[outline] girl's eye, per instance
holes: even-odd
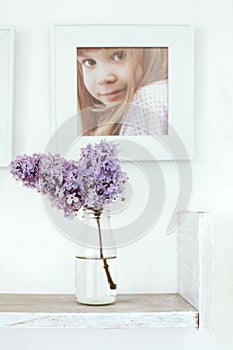
[[[96,61],[92,59],[85,59],[82,63],[84,66],[89,67],[93,67],[96,63]]]
[[[125,53],[122,49],[121,51],[117,51],[112,54],[112,59],[116,61],[118,61],[123,60],[125,56]]]

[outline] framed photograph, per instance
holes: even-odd
[[[4,167],[8,166],[12,158],[12,130],[13,108],[13,65],[14,43],[14,27],[0,27],[0,166]]]
[[[51,67],[53,132],[72,116],[76,116],[75,124],[71,131],[76,133],[82,146],[88,142],[102,138],[131,141],[140,145],[147,150],[156,160],[184,160],[193,158],[193,31],[191,25],[90,25],[68,24],[55,24],[52,28],[52,63]],[[135,160],[151,160],[150,156],[143,155],[139,153],[134,155]]]

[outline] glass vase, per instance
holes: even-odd
[[[108,210],[98,209],[95,210],[83,208],[81,234],[85,239],[85,244],[81,245],[77,245],[75,269],[75,289],[76,299],[80,304],[97,305],[103,305],[115,303],[117,292],[117,288],[114,276],[114,270],[113,266],[116,259],[116,247],[115,247],[113,234],[110,223],[110,213]]]

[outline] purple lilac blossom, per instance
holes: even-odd
[[[15,160],[10,163],[10,172],[16,180],[21,180],[24,186],[31,188],[36,188],[36,184],[38,183],[39,177],[39,163],[40,161],[43,156],[42,154],[36,154],[36,153],[31,156],[24,155],[22,156],[17,156]]]
[[[118,152],[116,144],[102,140],[101,142],[94,145],[89,144],[84,148],[81,149],[81,157],[79,162],[80,172],[82,176],[82,186],[81,190],[83,195],[84,206],[88,208],[102,208],[105,204],[109,204],[120,198],[124,201],[124,196],[120,196],[124,190],[126,182],[128,179],[126,172],[122,171],[119,160],[117,157]]]
[[[83,206],[83,202],[81,197],[81,193],[80,189],[82,185],[82,182],[79,175],[79,168],[77,164],[73,161],[68,161],[58,155],[54,155],[49,154],[49,155],[42,158],[40,162],[40,174],[37,189],[38,191],[47,196],[53,206],[59,209],[63,209],[64,215],[68,217],[72,217],[76,215],[78,210]]]
[[[120,162],[117,156],[118,152],[117,145],[112,142],[102,141],[93,145],[89,144],[84,148],[81,149],[81,157],[78,163],[71,160],[69,161],[63,158],[59,155],[34,154],[30,156],[25,155],[17,157],[10,165],[10,172],[16,180],[21,180],[24,186],[33,188],[47,197],[53,206],[64,211],[66,217],[74,217],[82,206],[87,208],[98,209],[103,208],[105,204],[109,204],[119,198],[124,201],[122,194],[125,188],[126,181],[128,180],[127,174],[121,169]]]

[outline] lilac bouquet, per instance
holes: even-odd
[[[78,162],[72,160],[68,161],[59,155],[49,155],[35,153],[31,156],[25,155],[21,156],[17,156],[15,160],[10,163],[10,171],[14,178],[21,181],[24,186],[35,189],[42,194],[46,196],[54,207],[63,210],[65,216],[73,218],[81,207],[91,209],[94,211],[99,233],[100,242],[102,242],[101,235],[100,216],[104,207],[118,199],[124,200],[123,193],[128,178],[126,173],[121,169],[120,162],[117,156],[118,152],[117,147],[113,142],[108,142],[103,140],[98,144],[93,145],[89,144],[84,148],[81,149],[81,156]],[[104,258],[103,253],[102,243],[100,243],[100,256],[103,261],[103,266],[105,270],[108,282],[111,289],[116,289],[116,285],[112,280],[106,258]]]
[[[126,182],[128,179],[127,174],[121,169],[120,162],[117,156],[118,152],[117,145],[112,142],[103,140],[99,143],[94,145],[90,144],[81,149],[81,156],[78,162],[66,160],[59,155],[34,154],[30,156],[25,155],[21,156],[17,156],[15,160],[10,163],[10,172],[16,180],[21,180],[24,186],[35,189],[39,192],[47,196],[53,206],[64,211],[65,217],[74,217],[81,207],[93,209],[97,211],[102,210],[104,206],[113,202],[119,198],[124,201],[122,194],[125,189]]]

